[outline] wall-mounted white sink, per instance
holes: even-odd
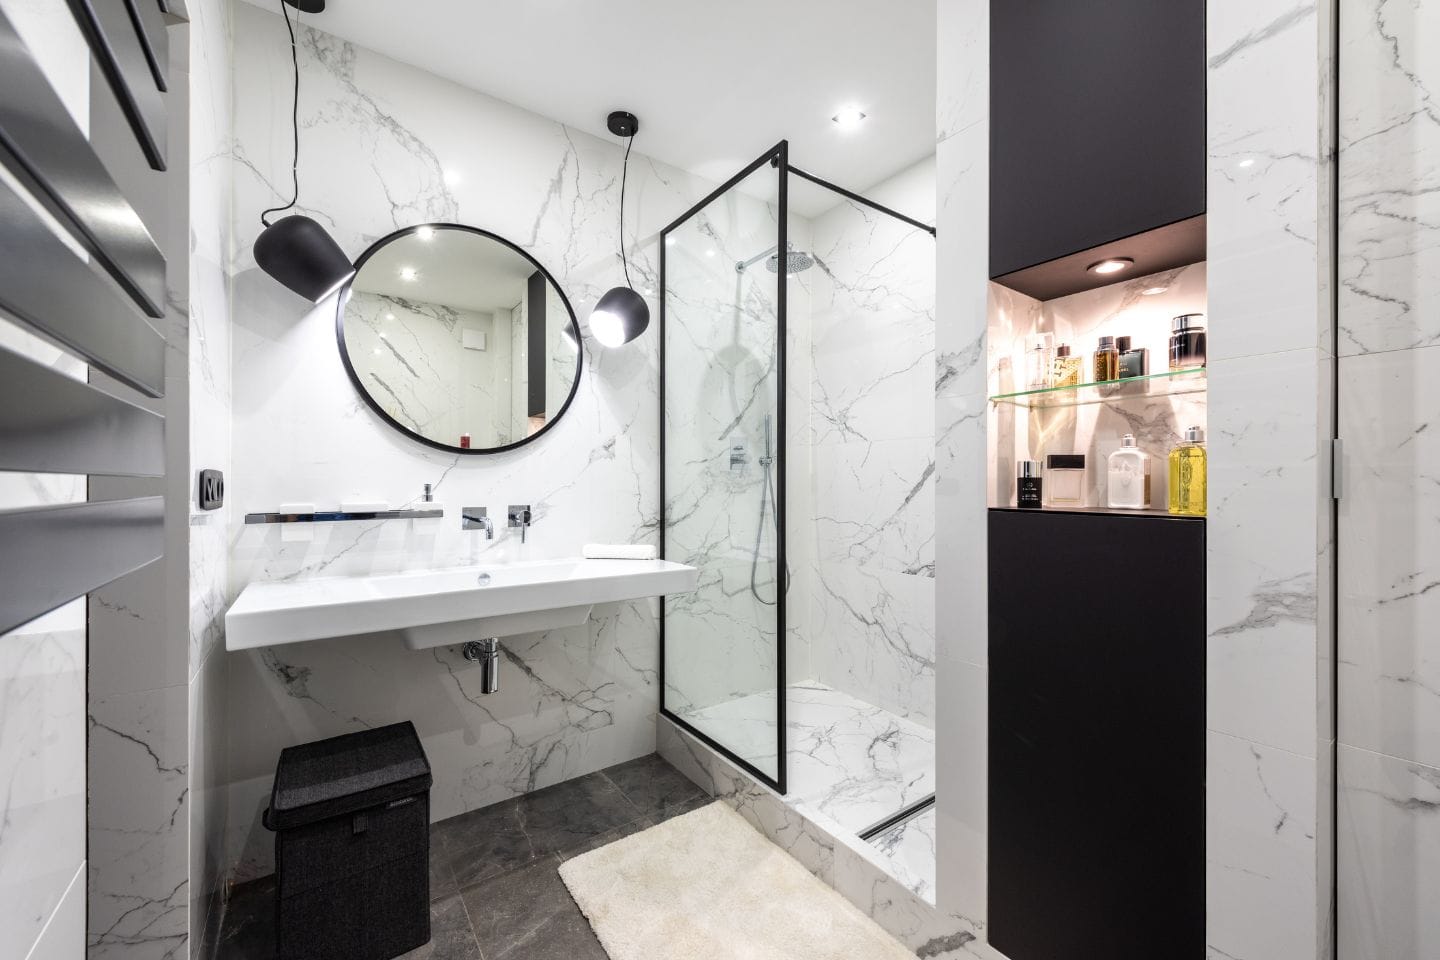
[[[608,560],[573,559],[479,566],[372,576],[327,578],[247,585],[226,615],[226,648],[236,650],[397,629],[412,650],[583,624],[595,604],[688,592],[696,588],[699,572],[696,568],[664,560]]]

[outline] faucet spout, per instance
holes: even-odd
[[[494,534],[493,521],[489,518],[485,507],[464,507],[461,512],[462,522],[462,529],[466,530],[477,529],[484,529],[486,540],[493,540]]]

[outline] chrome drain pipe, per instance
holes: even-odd
[[[479,663],[481,668],[481,693],[489,695],[499,691],[500,651],[498,638],[489,638],[478,641],[471,641],[465,644],[463,651],[465,659]]]

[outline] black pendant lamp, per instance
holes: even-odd
[[[266,273],[289,289],[312,302],[319,301],[343,285],[354,273],[353,265],[335,241],[319,223],[305,215],[293,214],[272,222],[268,215],[293,208],[298,200],[298,100],[299,70],[294,28],[289,16],[288,4],[304,11],[317,12],[324,10],[324,0],[282,0],[281,5],[289,32],[294,70],[294,94],[292,106],[292,129],[294,145],[292,164],[293,196],[288,204],[263,211],[260,218],[265,228],[255,242],[253,250],[257,265]]]
[[[649,322],[649,308],[642,296],[633,289],[628,269],[624,238],[624,201],[628,170],[628,160],[634,136],[638,130],[638,119],[632,114],[621,110],[610,114],[606,123],[612,134],[628,139],[622,167],[622,188],[620,202],[620,251],[627,285],[612,288],[599,299],[589,318],[590,331],[597,341],[607,348],[618,347],[637,338],[645,331]]]

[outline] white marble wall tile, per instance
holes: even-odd
[[[7,943],[27,951],[50,921],[85,858],[86,790],[85,759],[85,613],[83,600],[71,603],[0,638],[0,767],[7,785],[0,806],[0,890],[0,927]],[[83,885],[80,933],[83,938]]]
[[[1340,736],[1347,745],[1440,767],[1440,642],[1433,627],[1440,615],[1440,597],[1433,588],[1440,576],[1440,442],[1428,427],[1440,416],[1440,381],[1432,364],[1440,363],[1440,346],[1343,358],[1340,363],[1340,433],[1345,439],[1345,496],[1339,507],[1343,548],[1340,552]]]
[[[1313,350],[1213,362],[1209,378],[1209,414],[1214,428],[1209,436],[1207,615],[1208,650],[1207,723],[1211,729],[1306,756],[1314,756],[1318,738],[1319,652],[1317,623],[1320,582],[1329,565],[1316,520],[1323,503],[1318,439],[1322,409],[1328,413],[1327,358]]]
[[[1330,332],[1322,288],[1320,239],[1325,236],[1329,221],[1322,216],[1321,142],[1327,103],[1321,98],[1324,49],[1330,25],[1326,0],[1240,2],[1229,0],[1207,6],[1208,105],[1207,253],[1210,270],[1210,314],[1217,319],[1208,337],[1211,360],[1307,348],[1329,348]]]
[[[988,117],[989,98],[989,5],[983,0],[936,0],[938,53],[937,59],[936,138],[938,144]]]
[[[1229,957],[1318,957],[1316,913],[1317,866],[1316,825],[1317,760],[1213,732],[1207,734],[1207,786],[1206,791],[1207,957],[1219,960]]]
[[[1419,960],[1440,954],[1440,914],[1434,907],[1440,895],[1440,769],[1343,745],[1339,757],[1338,864],[1338,957],[1342,960]]]
[[[846,563],[821,563],[810,580],[815,592],[812,629],[823,682],[929,727],[934,725],[935,683],[935,579]]]
[[[983,927],[987,918],[986,898],[988,802],[988,667],[941,655],[937,670],[940,729],[936,739],[937,781],[937,837],[939,845],[936,880],[939,906],[952,915],[965,918],[972,926]]]
[[[1346,355],[1440,344],[1440,91],[1440,54],[1428,40],[1440,31],[1440,9],[1433,4],[1387,0],[1345,0],[1341,3],[1339,217],[1341,255],[1339,273],[1340,353]]]
[[[855,564],[882,570],[927,577],[934,575],[934,490],[933,483],[935,444],[932,431],[924,438],[819,445],[814,452],[815,518],[818,558],[823,562]],[[925,400],[933,415],[933,398]]]
[[[93,957],[132,956],[178,957],[187,955],[190,898],[188,833],[189,813],[188,739],[189,709],[185,684],[118,696],[90,702],[89,737],[90,788],[89,805],[89,954]]]
[[[985,456],[988,401],[983,394],[945,395],[935,399],[937,428],[936,465],[936,508],[937,512],[936,561],[936,641],[942,657],[983,666],[988,660],[988,634],[983,617],[988,593],[985,560],[987,473]],[[965,536],[948,536],[951,531]]]

